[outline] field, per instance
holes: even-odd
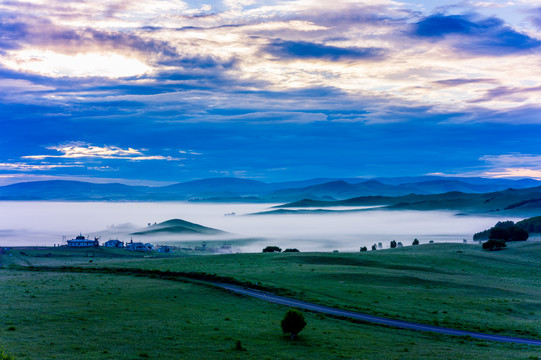
[[[409,320],[479,331],[541,339],[541,243],[520,243],[500,252],[484,252],[476,245],[452,244],[435,244],[366,253],[321,253],[243,254],[211,256],[171,256],[150,259],[127,251],[102,249],[91,254],[85,251],[55,248],[11,250],[1,258],[3,268],[0,272],[0,344],[19,359],[297,359],[411,359],[430,358],[453,359],[535,359],[541,356],[541,348],[480,341],[357,323],[306,312],[307,325],[296,342],[281,333],[279,323],[285,312],[285,307],[239,296],[192,281],[120,274],[114,269],[127,268],[203,272],[247,281],[288,293],[292,296],[328,305]],[[108,269],[108,273],[30,271],[13,268],[12,265],[31,265],[96,267]],[[245,350],[235,350],[237,339]]]

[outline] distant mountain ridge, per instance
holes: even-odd
[[[502,191],[509,188],[520,189],[541,186],[541,182],[530,179],[517,180],[474,178],[454,178],[430,176],[422,177],[384,178],[369,179],[355,178],[334,179],[330,178],[313,179],[276,183],[267,183],[255,180],[235,178],[214,178],[191,181],[161,187],[133,186],[115,183],[105,184],[98,184],[86,182],[61,180],[25,182],[0,187],[0,200],[87,201],[204,201],[273,202],[277,203],[296,201],[301,199],[338,201],[367,196],[398,197],[412,195],[432,195],[457,191],[470,194],[478,194]],[[522,198],[518,201],[529,201],[528,206],[538,207],[533,198]]]
[[[342,200],[328,201],[305,199],[274,207],[280,209],[294,209],[344,207],[385,206],[385,209],[394,210],[449,210],[456,211],[466,214],[480,213],[517,214],[541,214],[541,186],[531,188],[519,189],[508,189],[500,191],[483,193],[467,193],[454,191],[438,194],[412,194],[401,196],[363,196]],[[307,210],[299,210],[305,212]]]

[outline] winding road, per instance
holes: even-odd
[[[211,283],[216,286],[230,291],[236,293],[256,298],[270,302],[302,309],[327,314],[344,317],[401,328],[420,331],[426,331],[443,334],[457,336],[469,336],[477,339],[511,343],[523,344],[541,346],[541,340],[529,339],[481,333],[436,326],[427,325],[381,317],[319,305],[302,301],[280,296],[270,293],[222,283]]]

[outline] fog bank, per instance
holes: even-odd
[[[297,248],[302,251],[328,251],[336,249],[342,251],[359,251],[359,247],[382,242],[385,249],[391,240],[401,241],[405,245],[410,245],[415,237],[423,243],[432,240],[436,242],[462,242],[464,238],[470,241],[474,233],[489,228],[501,219],[517,221],[521,219],[480,216],[455,216],[453,212],[430,211],[387,211],[379,209],[357,212],[284,215],[269,215],[247,216],[243,215],[268,210],[273,204],[217,204],[184,202],[166,203],[149,203],[145,202],[125,203],[95,202],[0,202],[0,246],[35,246],[61,244],[63,236],[71,238],[79,234],[102,237],[103,242],[114,236],[124,241],[129,241],[128,232],[145,227],[151,223],[177,218],[229,232],[229,236],[215,239],[222,244],[226,240],[240,251],[260,252],[265,245],[275,245],[285,248]],[[144,237],[144,242],[159,243],[197,243],[206,239],[193,235],[176,235],[167,237],[153,236]],[[235,241],[248,238],[257,240]],[[134,241],[143,239],[133,236]]]

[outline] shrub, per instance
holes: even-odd
[[[485,250],[494,251],[500,250],[505,247],[506,247],[505,241],[504,241],[500,239],[490,239],[482,244],[482,248]]]
[[[362,252],[366,252],[368,250],[367,247],[360,247],[360,251]]]
[[[412,243],[412,245],[419,245],[419,240],[415,238]]]
[[[377,249],[377,248],[376,244],[373,244],[371,249],[373,250],[371,251],[376,251]]]
[[[236,340],[236,341],[235,345],[234,350],[241,351],[246,351],[246,348],[243,347],[241,342],[240,340]]]
[[[391,249],[392,248],[396,248],[397,246],[397,244],[395,240],[392,240],[390,244]]]
[[[289,333],[292,340],[294,340],[300,331],[306,326],[306,322],[303,315],[300,311],[293,309],[289,309],[286,313],[284,317],[281,322],[281,328],[284,333]]]
[[[285,252],[300,252],[298,249],[294,248],[288,248],[283,251]]]
[[[280,247],[276,246],[267,246],[267,247],[263,249],[263,253],[271,253],[276,252],[280,252],[283,250]]]
[[[15,357],[10,353],[5,352],[3,348],[1,346],[0,348],[0,360],[15,360]]]

